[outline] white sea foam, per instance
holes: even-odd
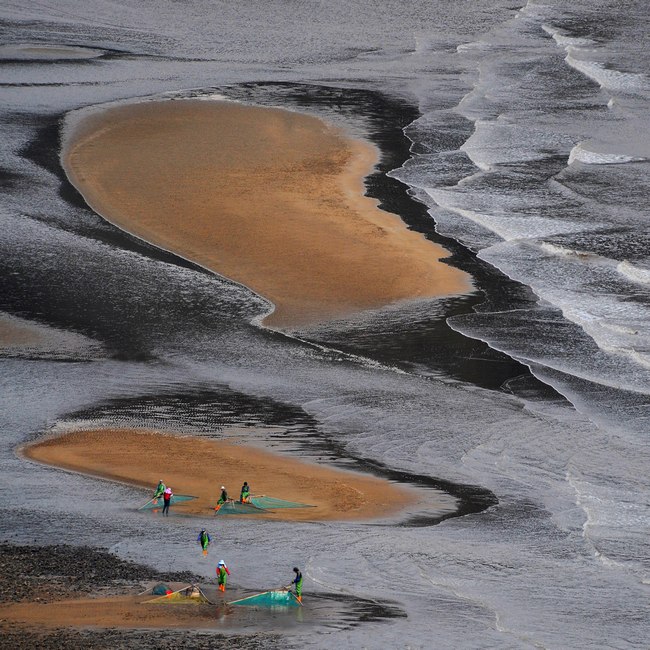
[[[574,47],[583,47],[591,45],[596,43],[592,39],[581,37],[575,37],[568,35],[566,31],[560,29],[548,24],[543,24],[542,29],[554,39],[558,45],[565,48]]]
[[[642,162],[648,160],[643,157],[622,154],[608,153],[589,150],[584,143],[580,143],[571,150],[568,160],[569,165],[575,162],[579,162],[585,164],[603,165],[612,164],[622,164],[632,162]]]
[[[495,165],[513,163],[539,161],[547,159],[550,151],[567,152],[573,143],[571,139],[563,134],[537,128],[528,123],[522,124],[501,117],[496,120],[476,120],[475,125],[475,132],[460,148],[469,156],[476,166],[485,171],[493,169]]]
[[[540,291],[540,295],[552,297],[561,306],[564,316],[581,327],[596,343],[600,349],[607,353],[631,357],[640,355],[634,346],[640,343],[645,346],[644,340],[639,340],[639,331],[625,324],[616,321],[608,320],[606,313],[596,311],[598,307],[593,302],[579,303],[579,296],[572,292],[568,293],[563,299],[555,292]],[[575,368],[575,376],[582,376],[595,382],[614,387],[620,387],[650,394],[650,387],[647,383],[648,378],[644,377],[641,381],[632,374],[624,373],[606,379],[593,371],[587,374]]]
[[[625,278],[637,283],[645,285],[650,285],[650,268],[641,266],[637,264],[633,264],[628,261],[624,261],[617,264],[617,269]]]
[[[559,308],[566,319],[578,326],[592,341],[584,347],[591,350],[587,356],[568,352],[536,350],[535,346],[516,349],[516,356],[534,361],[540,361],[562,372],[602,385],[646,394],[650,393],[650,376],[647,363],[650,346],[650,310],[643,302],[626,300],[626,286],[622,281],[615,261],[603,256],[578,250],[564,245],[524,239],[497,244],[479,252],[479,257],[498,267],[509,276],[515,278],[526,277],[529,284],[541,299]],[[594,356],[593,342],[604,354]],[[572,346],[581,338],[574,333]],[[550,336],[556,337],[555,332],[549,331]],[[567,334],[575,330],[567,328]]]
[[[626,352],[632,361],[646,368],[650,369],[650,350],[640,351],[642,350],[626,350]]]
[[[574,48],[570,48],[565,59],[568,64],[585,75],[593,80],[606,90],[615,91],[626,93],[634,93],[643,90],[648,90],[649,86],[647,76],[639,73],[623,72],[607,67],[602,62],[586,60],[576,56],[580,51]]]
[[[541,249],[552,254],[567,257],[573,257],[584,260],[594,259],[598,257],[590,253],[579,251],[555,244],[546,242],[542,242]]]
[[[216,93],[211,93],[204,95],[199,95],[193,99],[196,99],[206,101],[232,101],[226,96],[222,94]]]
[[[483,41],[473,41],[475,42],[462,43],[458,45],[456,49],[459,53],[481,51],[485,51],[489,50],[492,46],[488,43]]]
[[[604,375],[606,367],[602,362],[587,373],[575,366],[567,365],[563,370],[598,384],[632,391],[650,396],[650,378],[647,372],[650,368],[650,333],[647,326],[647,320],[639,320],[629,324],[622,313],[620,317],[624,320],[618,320],[607,314],[607,307],[617,305],[604,301],[605,310],[598,312],[600,306],[592,302],[585,304],[577,303],[579,297],[571,293],[565,296],[566,303],[555,293],[551,297],[561,306],[564,316],[581,327],[592,339],[603,352],[632,361],[632,365],[624,364],[612,365],[608,376]],[[546,292],[540,290],[540,295],[547,296]]]
[[[456,213],[460,216],[470,220],[491,231],[504,240],[508,241],[548,237],[562,233],[581,232],[586,229],[585,224],[580,222],[562,221],[547,217],[541,217],[528,215],[524,216],[517,215],[515,211],[509,212],[506,207],[500,212],[495,214],[480,210],[472,206],[472,197],[464,194],[443,188],[424,188],[426,192],[438,205]],[[589,227],[598,228],[599,224],[595,222]]]

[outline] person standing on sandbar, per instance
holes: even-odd
[[[222,484],[221,489],[221,493],[219,498],[217,502],[217,506],[214,509],[216,513],[228,500],[228,496],[226,488]]]
[[[161,498],[166,488],[166,487],[162,479],[160,479],[159,483],[152,498],[154,499]]]
[[[250,503],[250,487],[246,481],[245,481],[241,489],[240,496],[240,502],[243,503]]]

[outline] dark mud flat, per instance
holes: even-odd
[[[181,647],[204,649],[237,648],[243,650],[289,648],[298,646],[301,633],[318,629],[323,633],[333,630],[350,629],[359,625],[384,622],[407,616],[398,604],[391,602],[378,603],[371,600],[343,594],[310,594],[308,604],[302,609],[283,612],[235,607],[225,603],[215,609],[215,625],[219,625],[220,630],[87,628],[26,626],[0,618],[0,646],[4,649],[55,649],[118,648],[131,649],[148,648],[164,650]],[[23,547],[4,544],[0,546],[0,603],[30,602],[44,603],[92,595],[111,596],[142,591],[151,581],[180,582],[200,582],[201,578],[189,572],[163,573],[144,566],[124,561],[106,552],[85,547],[57,546]],[[249,594],[232,592],[235,599]]]
[[[289,649],[293,646],[273,635],[236,636],[197,632],[175,631],[85,630],[26,631],[18,628],[4,629],[0,632],[0,641],[5,650],[109,650],[139,650],[143,648],[150,650],[178,650],[178,648],[191,648],[195,650],[217,650],[238,648],[236,650],[273,650],[277,648]]]
[[[162,573],[150,568],[124,561],[106,552],[85,547],[75,547],[64,545],[38,547],[24,547],[2,544],[0,548],[0,603],[28,601],[48,602],[100,592],[104,595],[123,593],[131,588],[144,589],[140,581],[196,582],[201,578],[189,572]]]
[[[61,546],[21,547],[4,544],[0,546],[0,603],[30,601],[42,603],[100,593],[106,596],[145,589],[141,583],[158,580],[169,582],[199,582],[199,577],[189,572],[162,573],[144,566],[124,561],[106,552],[84,547]],[[238,648],[242,650],[260,650],[292,647],[276,635],[261,633],[241,635],[225,635],[202,631],[173,630],[63,629],[27,629],[23,626],[8,623],[0,616],[0,645],[4,650],[41,649],[45,650],[126,649],[148,648],[158,650],[169,650],[181,647],[204,649]]]

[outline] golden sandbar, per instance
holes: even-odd
[[[375,148],[314,117],[281,109],[247,106],[231,102],[186,100],[182,101],[155,101],[112,107],[79,119],[66,133],[63,161],[67,174],[94,210],[125,230],[243,284],[271,301],[276,309],[264,322],[273,327],[299,327],[406,300],[464,293],[472,289],[468,275],[439,261],[449,253],[406,227],[399,217],[378,209],[376,201],[364,196],[363,178],[371,172],[378,156]]]
[[[240,486],[246,480],[251,486],[255,495],[265,495],[296,502],[306,503],[317,507],[279,510],[264,515],[263,519],[304,520],[364,519],[387,516],[424,500],[423,494],[380,478],[306,462],[251,446],[196,437],[167,434],[152,431],[121,429],[103,429],[86,431],[74,431],[27,446],[21,450],[25,456],[46,464],[153,489],[161,478],[176,493],[197,496],[195,500],[172,506],[172,512],[211,516],[223,484],[232,496],[238,499]],[[441,493],[440,509],[450,510],[451,500]],[[428,508],[437,507],[428,495]]]

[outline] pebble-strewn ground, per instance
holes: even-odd
[[[70,597],[81,597],[92,592],[105,595],[130,592],[137,588],[144,589],[139,581],[152,581],[197,582],[202,579],[188,572],[176,573],[161,573],[153,569],[124,561],[106,552],[94,550],[87,547],[74,547],[62,545],[43,547],[21,547],[2,544],[0,548],[0,602],[15,602],[29,600],[44,602]]]
[[[184,648],[195,650],[221,650],[227,648],[241,650],[267,650],[280,647],[289,648],[286,643],[281,644],[276,636],[256,634],[249,636],[230,636],[182,631],[98,630],[61,630],[37,632],[32,631],[26,632],[18,628],[10,629],[0,628],[0,641],[4,650],[126,650],[146,648],[148,650],[177,650]]]
[[[161,573],[149,568],[121,560],[106,552],[93,550],[87,547],[58,546],[36,547],[20,547],[3,544],[0,548],[0,603],[27,601],[45,602],[99,593],[103,595],[131,593],[146,588],[143,583],[157,580],[173,582],[199,582],[198,577],[188,572],[176,573]],[[45,650],[128,649],[168,650],[181,648],[206,649],[237,648],[243,650],[259,650],[280,647],[277,636],[264,634],[238,635],[221,635],[212,633],[169,630],[115,630],[27,629],[5,622],[0,615],[0,646],[4,650],[41,649]],[[285,640],[283,647],[288,648]]]

